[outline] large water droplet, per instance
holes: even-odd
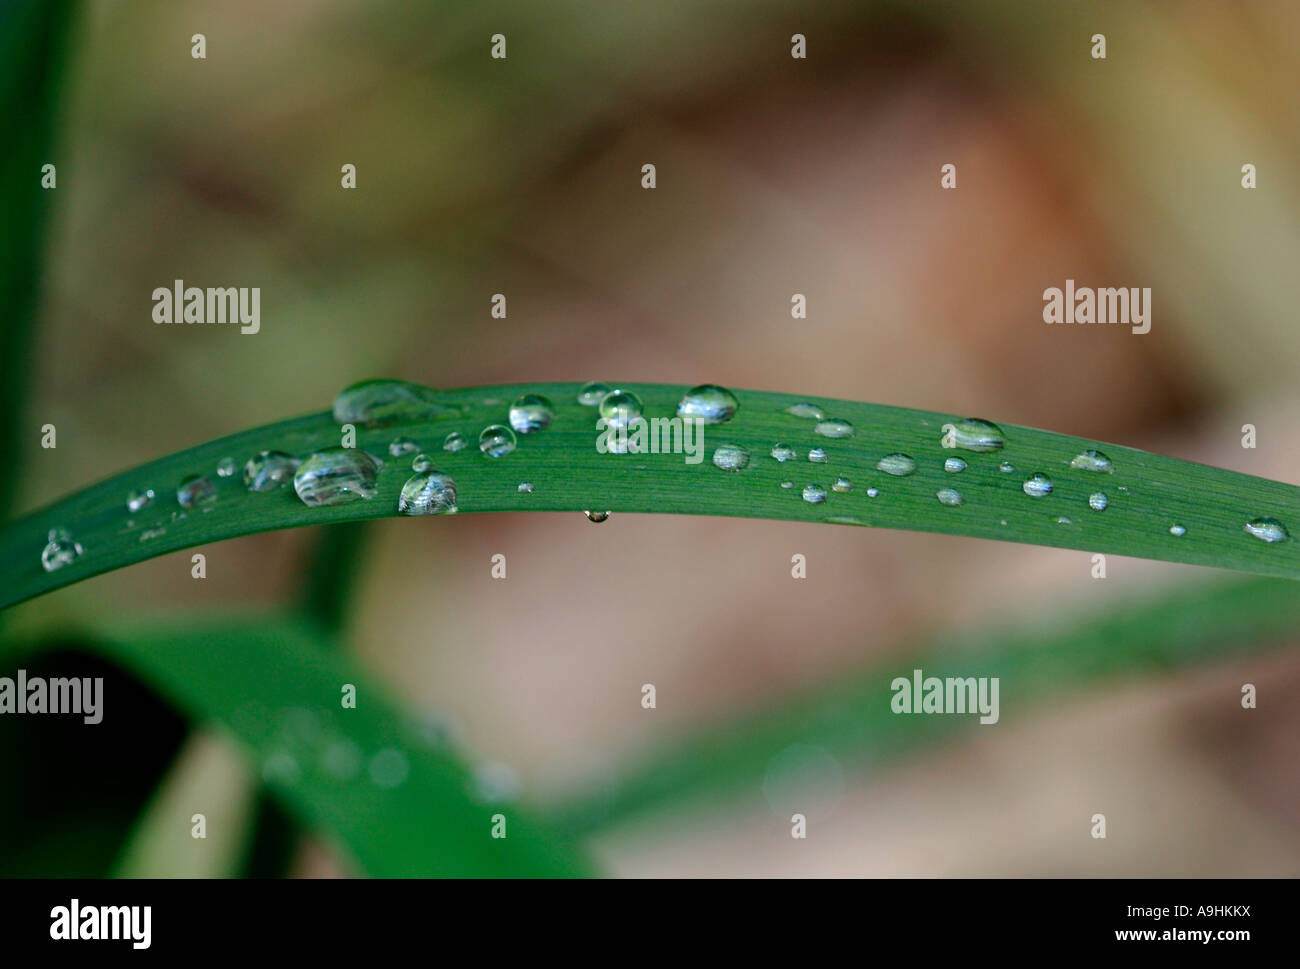
[[[855,432],[853,425],[845,420],[832,418],[827,420],[818,421],[814,429],[814,433],[833,439],[841,439],[853,436]]]
[[[697,418],[710,425],[724,423],[733,417],[738,406],[735,396],[725,388],[710,384],[704,384],[688,390],[678,405],[677,416],[685,418]]]
[[[199,475],[192,475],[183,479],[177,489],[177,501],[184,508],[189,508],[209,503],[216,500],[217,496],[215,485],[206,477]]]
[[[1071,467],[1092,472],[1113,472],[1113,465],[1111,459],[1103,453],[1094,449],[1088,449],[1077,455],[1070,463]]]
[[[401,457],[409,454],[413,454],[419,452],[419,447],[418,443],[408,437],[398,437],[388,444],[388,451],[391,457]]]
[[[825,463],[828,459],[826,450],[821,447],[810,449],[808,456],[808,461],[815,463]]]
[[[800,418],[817,420],[819,421],[824,419],[824,413],[822,409],[814,404],[801,402],[793,404],[785,408],[785,413]]]
[[[268,492],[288,484],[292,479],[299,462],[287,453],[280,451],[263,451],[248,460],[245,466],[243,480],[249,492]]]
[[[1040,472],[1034,474],[1022,484],[1024,493],[1032,497],[1043,497],[1052,493],[1054,485],[1048,476]]]
[[[333,402],[333,417],[336,422],[374,426],[426,420],[441,415],[459,413],[461,408],[440,402],[437,390],[417,384],[399,380],[378,379],[364,381],[351,385],[339,393]]]
[[[900,477],[911,475],[916,469],[916,463],[910,456],[902,453],[897,453],[884,456],[876,465],[877,469],[893,476]]]
[[[721,469],[729,471],[740,471],[749,465],[750,455],[746,449],[735,445],[726,444],[718,447],[714,452],[712,459],[714,465]]]
[[[941,440],[945,445],[977,452],[986,452],[998,450],[1005,446],[1005,438],[1001,429],[991,422],[974,418],[967,418],[946,423]]]
[[[577,399],[578,403],[587,406],[597,406],[603,398],[611,389],[607,384],[597,381],[587,382],[580,390]]]
[[[548,398],[537,394],[523,394],[514,401],[509,410],[509,424],[518,433],[532,433],[545,429],[551,422],[554,416],[552,405]]]
[[[456,511],[456,485],[451,477],[436,471],[432,471],[413,475],[403,486],[399,499],[398,514],[414,516],[452,513]]]
[[[1108,507],[1109,501],[1107,496],[1101,492],[1091,494],[1088,500],[1090,508],[1096,511],[1103,511]]]
[[[611,513],[608,511],[593,511],[587,510],[584,513],[588,520],[594,523],[600,523],[604,522],[609,518]]]
[[[954,457],[950,457],[945,460],[944,467],[945,471],[952,473],[959,473],[963,471],[967,468],[967,462],[960,458]]]
[[[298,467],[293,480],[295,492],[304,503],[310,506],[325,506],[372,498],[376,493],[380,465],[373,456],[359,449],[336,447],[314,453]]]
[[[47,537],[47,543],[44,547],[41,556],[41,564],[46,572],[53,572],[73,562],[84,553],[82,546],[74,540],[66,529],[59,528],[49,530]]]
[[[784,462],[792,460],[797,456],[795,449],[785,444],[778,443],[771,449],[771,456],[779,462]]]
[[[825,488],[818,484],[806,484],[802,492],[803,500],[815,504],[824,502],[827,497],[827,492]]]
[[[152,488],[147,488],[143,490],[133,490],[128,493],[126,505],[129,512],[133,514],[139,512],[153,503],[156,494]]]
[[[946,506],[953,507],[963,504],[964,500],[960,493],[954,489],[948,488],[943,488],[938,491],[936,496],[940,503]]]
[[[599,405],[599,414],[607,420],[610,426],[619,427],[626,427],[634,420],[642,416],[643,408],[640,398],[634,393],[621,389],[617,389],[604,396]]]
[[[1246,532],[1263,541],[1269,543],[1281,542],[1289,537],[1288,529],[1276,518],[1264,517],[1250,520],[1242,527]]]
[[[499,458],[507,455],[515,450],[517,441],[515,434],[511,429],[502,425],[490,425],[481,432],[479,438],[479,449],[486,455],[493,458]]]

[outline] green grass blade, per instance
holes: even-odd
[[[523,876],[565,876],[585,873],[585,865],[565,843],[550,834],[517,805],[492,805],[475,800],[471,774],[458,758],[425,740],[418,726],[402,715],[379,688],[339,651],[323,648],[318,628],[298,620],[189,624],[184,629],[132,628],[96,641],[95,646],[132,671],[181,708],[195,723],[219,723],[264,766],[267,785],[304,824],[337,840],[365,873],[380,876],[470,875]],[[352,710],[341,707],[341,686],[356,684],[358,701]],[[492,816],[499,811],[506,816],[506,838],[492,838]],[[377,776],[371,769],[380,751],[387,766]],[[405,764],[405,776],[393,768],[395,761]],[[188,814],[174,822],[188,825]]]
[[[648,752],[547,812],[547,819],[568,834],[585,835],[678,805],[720,800],[735,792],[758,792],[772,758],[794,743],[821,747],[851,770],[874,769],[958,732],[980,730],[976,717],[897,715],[890,708],[892,679],[922,668],[926,676],[999,677],[1002,703],[1000,725],[1012,726],[1077,693],[1120,678],[1179,669],[1261,652],[1293,643],[1300,619],[1300,587],[1279,580],[1238,580],[1108,607],[1105,616],[1070,616],[1048,628],[1020,628],[941,638],[916,648],[892,651],[889,661],[874,660],[856,673],[847,673],[776,708],[697,727],[681,739]]]
[[[1094,441],[1005,424],[1006,448],[986,454],[942,447],[942,427],[961,416],[871,404],[738,390],[739,410],[729,423],[705,428],[703,463],[688,463],[682,453],[600,454],[596,448],[595,409],[576,403],[577,383],[482,387],[440,392],[439,400],[454,413],[426,421],[358,431],[357,445],[386,459],[376,498],[330,507],[306,507],[289,488],[271,494],[248,494],[237,476],[217,479],[214,468],[224,456],[240,462],[266,448],[301,456],[340,443],[339,427],[328,413],[287,420],[183,451],[108,479],[0,529],[0,605],[8,605],[106,571],[175,550],[271,529],[395,516],[401,487],[410,475],[409,457],[390,458],[386,447],[398,435],[411,438],[433,456],[435,467],[456,479],[460,512],[600,510],[734,516],[853,524],[954,534],[1210,566],[1278,577],[1300,578],[1300,542],[1290,539],[1268,544],[1243,530],[1246,521],[1266,516],[1294,526],[1300,490],[1295,486]],[[520,437],[517,451],[499,459],[488,458],[472,445],[484,425],[506,422],[509,402],[522,392],[546,394],[556,405],[550,428]],[[216,503],[177,520],[176,485],[185,475],[207,473],[221,493]],[[784,413],[787,405],[807,400],[856,426],[854,437],[833,440],[814,433],[814,422]],[[67,528],[86,551],[77,561],[45,573],[39,559],[50,528]],[[673,416],[683,386],[627,385],[644,400],[646,418]],[[749,467],[725,472],[710,462],[717,445],[741,445],[752,453]],[[1099,447],[1114,461],[1111,474],[1075,469],[1070,463],[1082,450]],[[898,451],[914,457],[918,470],[908,477],[893,477],[875,468],[882,456]],[[125,509],[127,491],[148,487],[159,494],[152,508],[132,517]],[[1035,471],[1050,475],[1055,490],[1044,498],[1029,497],[1021,485]],[[470,448],[453,453],[440,450],[444,435],[455,429],[470,438]],[[827,501],[815,505],[802,499],[803,486],[815,483],[827,488]],[[779,441],[796,449],[798,458],[781,464],[769,455]],[[942,488],[958,489],[965,503],[947,507],[935,497]],[[1098,490],[1109,497],[1109,508],[1094,512],[1087,501]],[[957,475],[943,470],[948,457],[961,457],[969,466]],[[841,475],[853,483],[848,494],[829,490]],[[826,448],[826,464],[807,460],[812,447]],[[163,535],[142,541],[145,530],[164,527]],[[1174,523],[1187,529],[1181,538],[1169,533]],[[534,485],[532,494],[517,490],[522,481]],[[1011,474],[998,469],[1004,460],[1016,468]]]

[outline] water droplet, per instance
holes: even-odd
[[[998,450],[1005,446],[1005,440],[1002,430],[996,425],[990,422],[974,418],[967,418],[946,423],[942,441],[955,447],[977,452],[986,452]]]
[[[533,493],[534,487],[532,483],[528,482],[523,482],[518,485],[517,489],[518,493],[529,494]]]
[[[432,469],[433,465],[432,459],[426,453],[419,453],[412,461],[411,467],[414,472],[420,473],[428,471]]]
[[[796,458],[797,454],[795,449],[785,444],[778,443],[771,449],[771,457],[782,463]]]
[[[1177,537],[1180,537],[1186,534],[1186,528],[1180,524],[1173,524],[1169,530],[1170,534]]]
[[[782,481],[780,485],[782,489],[789,489],[794,487],[794,483],[791,481]]]
[[[152,488],[147,488],[142,491],[134,490],[128,493],[126,505],[130,513],[137,513],[152,504],[156,494]]]
[[[750,454],[745,448],[729,444],[718,447],[714,452],[712,459],[715,466],[723,470],[732,471],[739,471],[748,466],[750,459]]]
[[[217,496],[215,485],[206,477],[199,475],[192,475],[183,479],[177,489],[177,501],[184,508],[189,508],[209,503],[216,500]]]
[[[828,420],[821,420],[814,428],[814,433],[833,439],[841,439],[853,436],[855,432],[853,425],[845,420],[832,418]]]
[[[399,750],[392,748],[387,748],[378,751],[371,757],[368,770],[371,781],[379,788],[390,789],[398,787],[405,781],[409,773],[409,767],[406,756]]]
[[[1089,507],[1096,511],[1103,511],[1108,507],[1109,501],[1108,497],[1103,492],[1095,492],[1088,498]]]
[[[419,445],[413,440],[407,437],[398,437],[391,442],[388,446],[388,452],[393,457],[401,457],[408,454],[418,453],[419,449]]]
[[[902,453],[895,453],[883,457],[876,465],[877,469],[893,476],[900,477],[911,475],[916,469],[916,463],[910,456]]]
[[[827,496],[827,492],[825,488],[818,484],[808,484],[804,486],[802,493],[804,501],[815,504],[824,502]]]
[[[1040,472],[1034,474],[1022,484],[1024,493],[1032,497],[1043,497],[1052,493],[1054,485],[1048,476]]]
[[[165,535],[166,531],[165,527],[160,524],[141,532],[139,539],[142,543],[161,536]]]
[[[936,496],[940,503],[946,506],[953,507],[963,504],[964,500],[960,493],[953,489],[949,488],[943,488],[938,491]]]
[[[1070,463],[1071,468],[1101,473],[1108,473],[1113,471],[1113,465],[1111,459],[1103,453],[1094,449],[1088,449],[1077,455]]]
[[[999,471],[1003,473],[1014,473],[1015,467],[1008,461],[1004,461],[999,464]]]
[[[517,441],[515,434],[511,429],[502,425],[490,425],[479,434],[479,449],[486,455],[493,458],[499,458],[507,455],[515,450]]]
[[[583,512],[588,520],[594,523],[601,523],[605,521],[609,518],[611,513],[608,511],[588,511]]]
[[[442,446],[445,451],[452,452],[457,452],[464,449],[468,446],[468,442],[462,433],[454,431],[447,434],[445,438]]]
[[[677,408],[677,416],[685,418],[698,418],[708,425],[724,423],[733,417],[738,406],[735,396],[725,388],[710,383],[692,388],[685,393]]]
[[[604,396],[608,394],[611,389],[607,384],[597,381],[587,382],[580,390],[577,399],[579,404],[587,406],[595,406],[599,405]]]
[[[247,462],[244,469],[243,480],[249,492],[269,492],[288,484],[292,479],[299,462],[283,451],[262,451]]]
[[[632,392],[620,389],[615,389],[603,397],[598,406],[600,415],[607,420],[610,426],[619,427],[626,427],[634,420],[642,416],[643,407],[640,398]]]
[[[808,461],[815,463],[824,463],[828,460],[826,451],[822,448],[812,448],[808,454]]]
[[[533,433],[544,429],[553,421],[554,413],[550,400],[542,395],[534,394],[523,394],[516,399],[509,409],[509,424],[518,433]]]
[[[1288,530],[1279,520],[1269,517],[1252,519],[1243,526],[1244,530],[1255,537],[1267,543],[1274,543],[1286,540],[1289,536]]]
[[[70,533],[65,528],[57,528],[49,530],[47,537],[47,543],[44,547],[41,556],[41,562],[45,572],[53,572],[73,562],[84,553],[83,547],[71,537]]]
[[[810,403],[796,403],[785,408],[785,413],[800,418],[817,420],[819,421],[824,419],[824,411],[819,407]]]
[[[878,497],[879,493],[878,489],[874,487],[868,488],[866,493],[868,497],[873,498]]]
[[[955,457],[950,457],[945,460],[944,467],[945,471],[952,473],[959,473],[965,470],[968,465],[963,459]]]
[[[235,460],[231,457],[224,457],[219,461],[216,469],[218,476],[224,478],[233,476],[235,474],[237,467]]]
[[[836,492],[844,493],[852,491],[853,487],[851,482],[846,477],[839,477],[832,486],[832,490]]]
[[[1072,524],[1072,520],[1068,517],[1064,516],[1060,516],[1055,520],[1059,524]]]
[[[294,489],[300,499],[309,506],[330,506],[373,497],[377,491],[377,480],[380,468],[376,459],[367,452],[354,448],[334,447],[314,453],[298,467],[293,479]]]
[[[426,420],[438,416],[461,413],[459,407],[439,402],[437,390],[414,383],[398,380],[379,379],[359,382],[346,388],[338,394],[333,403],[333,417],[338,424],[350,423],[374,426]]]
[[[415,516],[440,514],[456,512],[456,486],[451,477],[436,471],[431,471],[414,475],[407,480],[402,489],[398,507],[399,514]]]

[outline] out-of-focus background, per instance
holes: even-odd
[[[145,460],[280,417],[325,409],[338,388],[368,376],[395,376],[443,387],[529,380],[701,382],[892,403],[1042,427],[1289,481],[1300,481],[1296,265],[1300,259],[1300,8],[1289,2],[1008,3],[1002,2],[523,4],[97,2],[83,4],[70,53],[28,419],[58,426],[57,450],[24,436],[20,511]],[[373,523],[348,584],[347,646],[412,709],[452,724],[465,748],[543,809],[574,789],[615,789],[618,772],[699,731],[750,718],[889,656],[909,674],[911,643],[1022,623],[1058,633],[1119,606],[1225,579],[1211,570],[1113,558],[1098,582],[1087,554],[932,535],[730,519],[618,516],[596,529],[577,516],[528,514]],[[597,827],[586,842],[601,871],[622,875],[1296,874],[1300,869],[1300,774],[1296,767],[1300,654],[1294,646],[1003,700],[1003,719],[881,764],[798,743],[778,749],[757,781]],[[184,552],[79,584],[14,611],[14,629],[95,623],[97,617],[274,607],[295,595],[321,532],[302,528],[208,547],[208,580],[193,582]],[[178,278],[190,285],[261,287],[262,332],[153,325],[151,291]],[[198,733],[143,786],[155,806],[188,784],[245,811],[250,770],[221,735]],[[1152,289],[1152,331],[1043,324],[1043,290],[1065,281]],[[283,822],[286,871],[317,876],[353,870],[329,843]],[[790,788],[817,790],[808,841],[789,838]],[[186,838],[135,871],[203,871]],[[81,835],[101,847],[130,833],[108,825]],[[1241,683],[1260,683],[1260,710],[1240,710]],[[489,556],[509,556],[509,580],[490,579]],[[790,580],[792,553],[808,556],[809,579]],[[1109,818],[1107,841],[1088,837],[1095,812]],[[640,709],[641,684],[657,685],[658,709]],[[793,293],[807,295],[808,319],[791,319]],[[490,316],[492,294],[508,296],[508,319]],[[357,189],[340,188],[341,165],[356,165]],[[940,189],[942,165],[956,165],[957,189]],[[1258,448],[1241,448],[1242,424],[1258,427]],[[507,58],[489,57],[492,34],[506,35]],[[792,34],[806,35],[807,59],[791,58]],[[207,59],[191,58],[193,34],[206,35]],[[1257,166],[1258,189],[1240,185],[1245,163]],[[640,187],[645,163],[657,166],[657,188]],[[1107,59],[1091,57],[1095,33],[1106,34]]]

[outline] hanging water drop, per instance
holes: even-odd
[[[720,424],[730,420],[734,415],[738,406],[735,396],[728,390],[716,385],[707,384],[690,388],[679,403],[676,413],[678,417],[699,419],[708,425]]]
[[[588,520],[594,523],[600,523],[604,522],[609,518],[611,513],[608,511],[583,511]]]
[[[367,452],[354,448],[334,447],[314,453],[298,467],[293,479],[295,492],[303,503],[310,506],[329,506],[373,498],[377,491],[377,482],[380,466],[377,460]]]
[[[511,429],[502,425],[490,425],[481,432],[479,438],[479,447],[482,453],[492,458],[498,458],[506,456],[515,450],[517,441],[515,434]]]
[[[544,396],[532,393],[520,395],[509,408],[509,424],[517,432],[527,434],[545,429],[553,421],[554,413],[550,400]]]

